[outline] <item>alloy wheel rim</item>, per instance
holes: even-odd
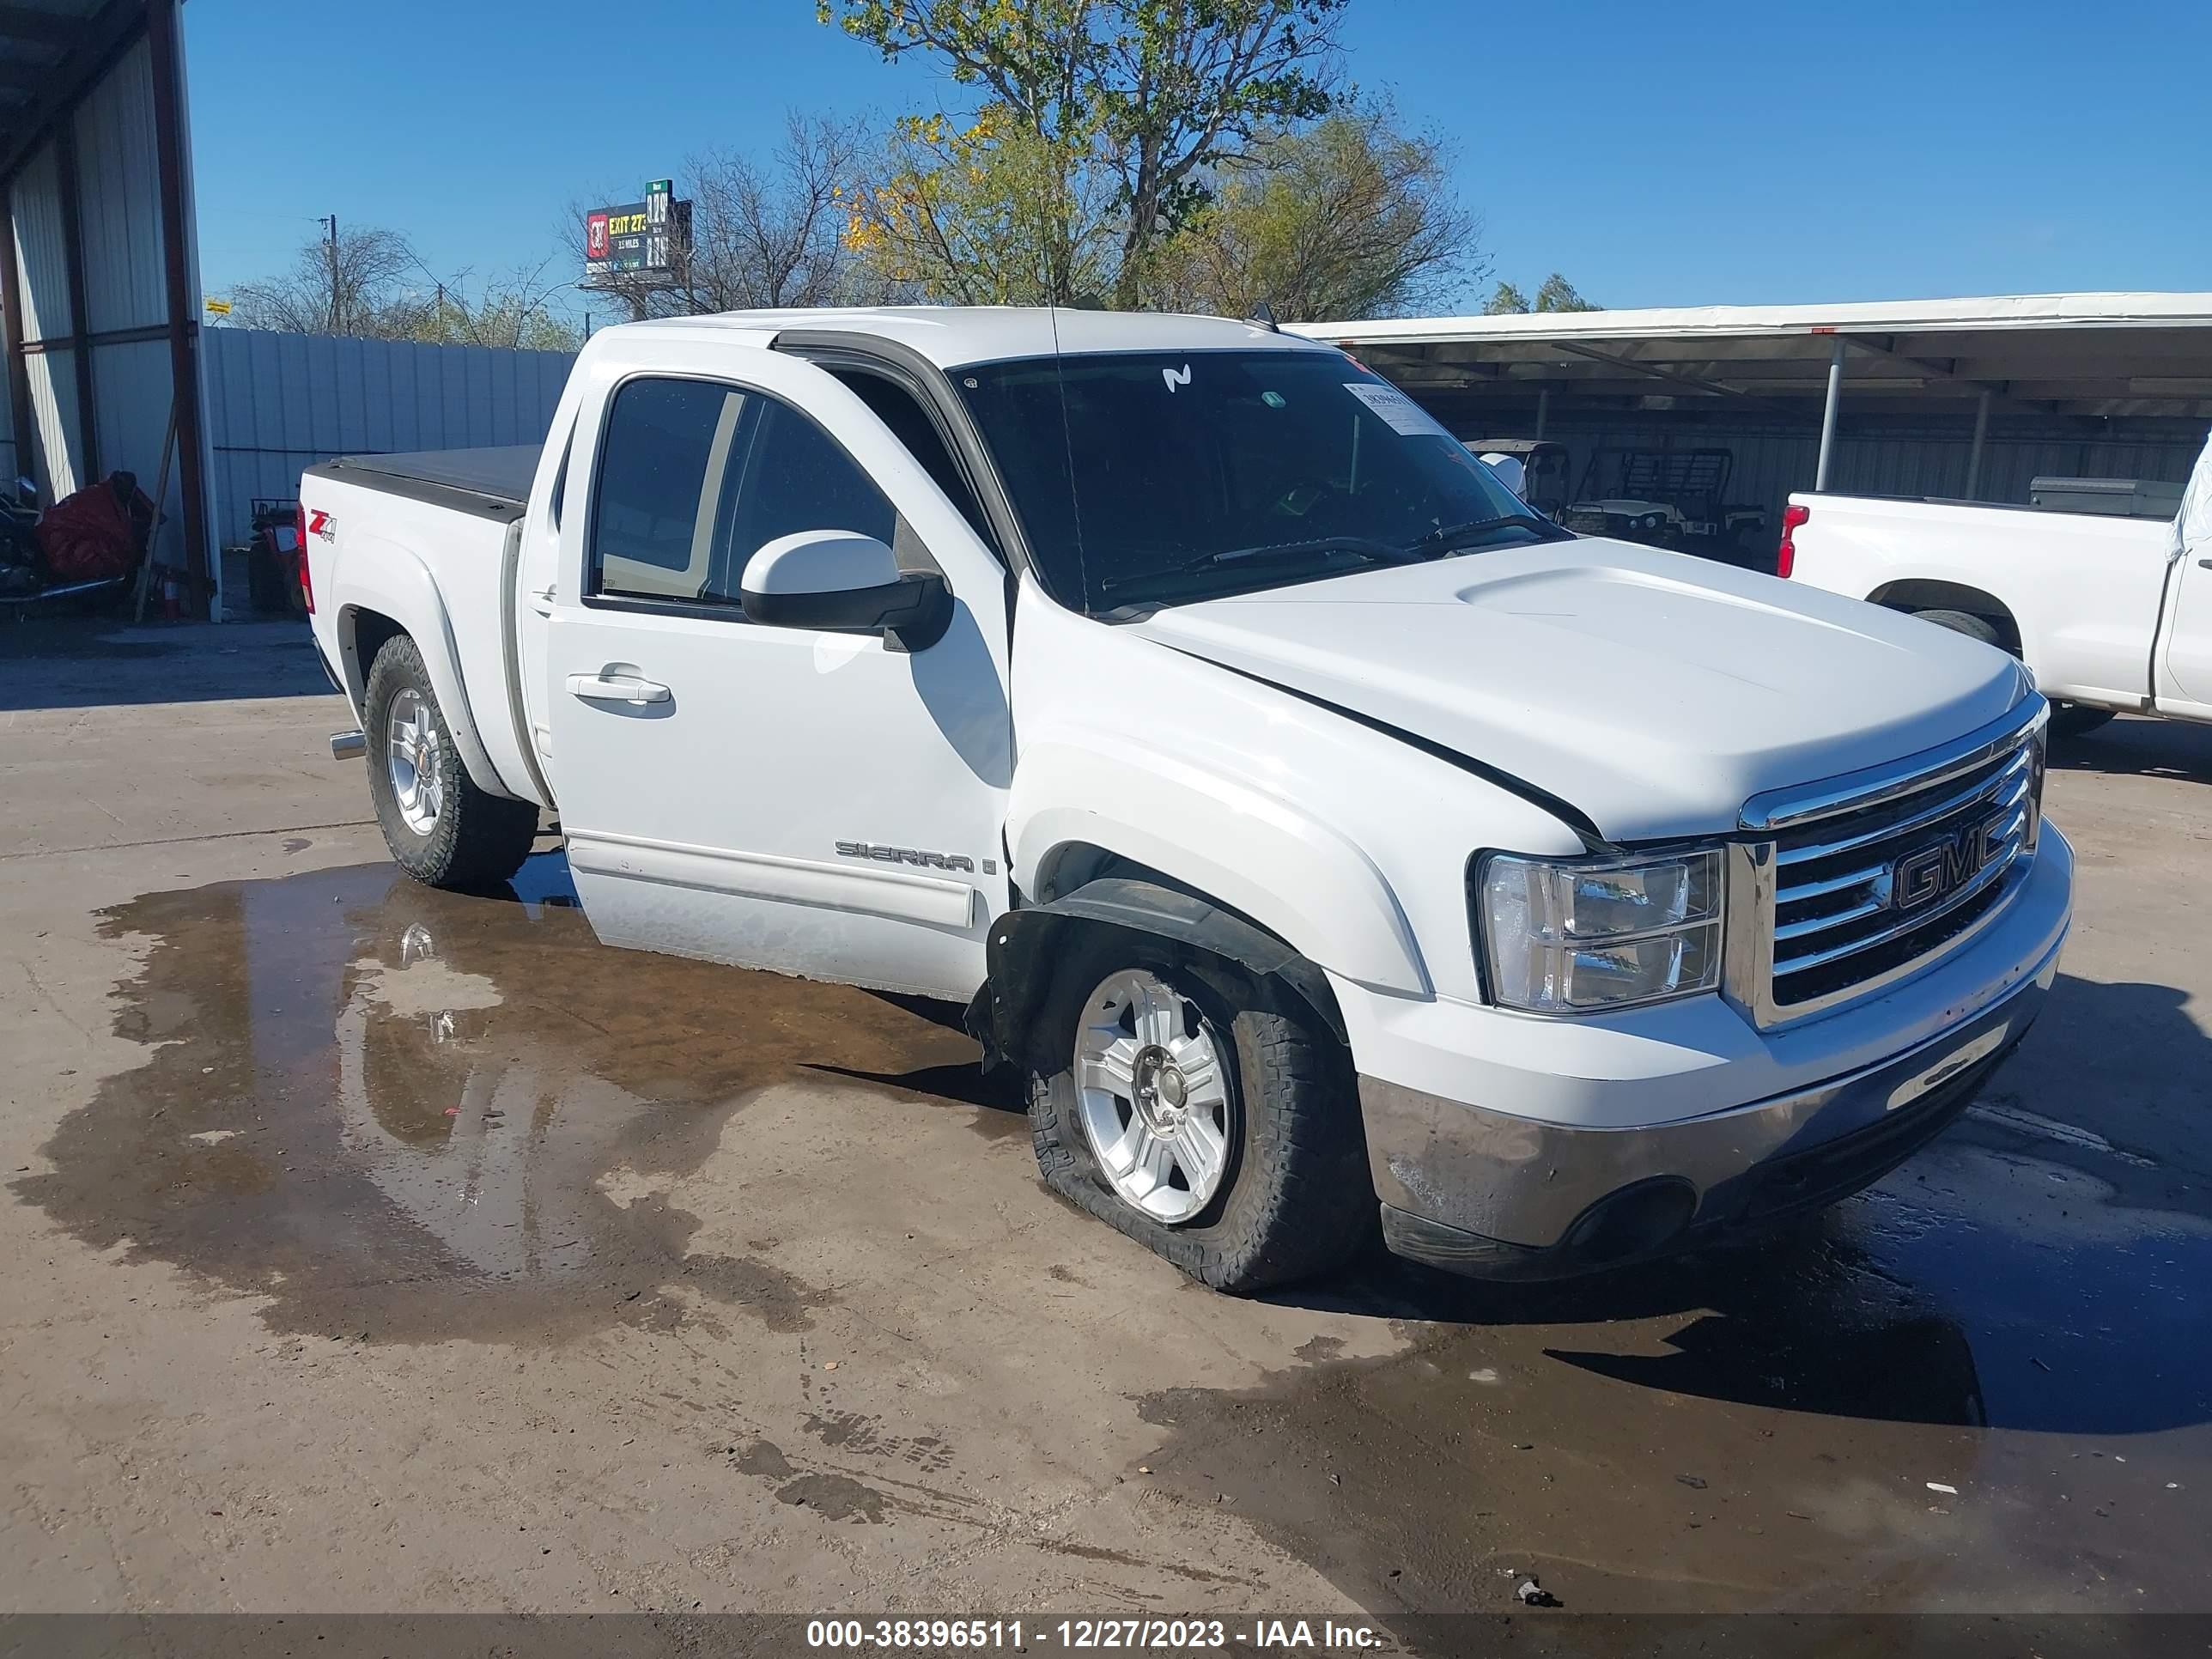
[[[1218,1193],[1228,1166],[1231,1115],[1228,1079],[1222,1048],[1212,1028],[1190,1000],[1149,971],[1129,969],[1104,980],[1086,1000],[1076,1039],[1073,1069],[1079,1120],[1096,1161],[1120,1197],[1146,1215],[1167,1225],[1185,1222],[1203,1211]]]
[[[403,689],[393,698],[387,719],[387,768],[399,814],[410,830],[427,838],[434,830],[442,809],[443,783],[440,735],[426,700],[416,690]]]

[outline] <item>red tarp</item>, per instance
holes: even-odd
[[[135,568],[155,507],[129,472],[117,472],[101,483],[88,486],[51,507],[40,516],[35,532],[50,580],[56,585],[112,579],[126,575]]]

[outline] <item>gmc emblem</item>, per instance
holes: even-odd
[[[1889,872],[1889,902],[1893,909],[1911,912],[1956,891],[2002,854],[2005,845],[2005,832],[2013,815],[2008,810],[1995,812],[1936,842],[1924,846],[1895,861]]]

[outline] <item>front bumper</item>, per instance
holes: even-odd
[[[1563,1121],[1485,1108],[1372,1075],[1364,1067],[1358,1084],[1386,1243],[1399,1255],[1461,1273],[1499,1279],[1553,1279],[1713,1241],[1727,1233],[1830,1203],[1875,1182],[1943,1128],[1963,1110],[2033,1022],[2056,976],[2065,931],[2064,891],[2056,895],[2056,916],[2023,915],[1960,958],[1980,957],[1984,994],[1972,1000],[1971,1011],[1917,1034],[1897,1051],[1758,1099],[1705,1114],[1668,1115],[1665,1121],[1621,1123]],[[2011,955],[2001,977],[1990,959],[2023,942],[2001,934],[2031,927],[2033,952]],[[1744,1068],[1748,1054],[1705,1075],[1709,1085]],[[1968,959],[1947,964],[1960,978],[1976,971]],[[1888,994],[1927,1006],[1908,987]]]

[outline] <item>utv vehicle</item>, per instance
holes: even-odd
[[[1773,556],[1764,534],[1767,514],[1759,505],[1726,502],[1726,495],[1733,465],[1733,453],[1723,447],[1687,449],[1601,448],[1593,453],[1584,470],[1578,497],[1558,515],[1562,526],[1578,533],[1608,536],[1698,555],[1745,568],[1755,568]]]

